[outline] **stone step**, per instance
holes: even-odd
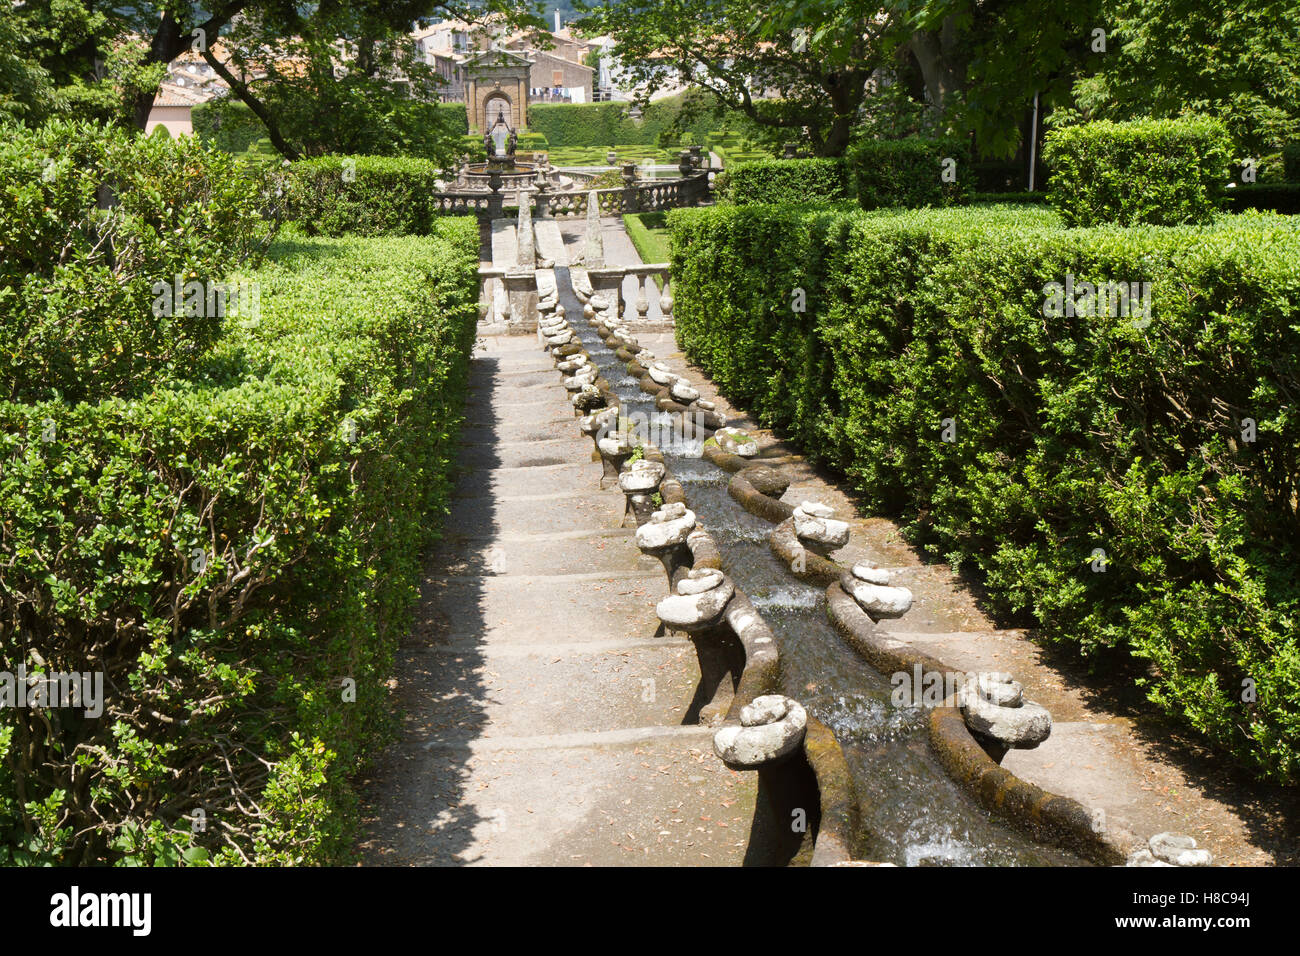
[[[452,652],[402,648],[399,680],[417,681],[423,701],[406,709],[404,735],[424,741],[425,748],[495,746],[503,738],[599,733],[645,727],[672,729],[684,723],[700,677],[696,650],[690,642],[664,639],[657,645],[649,641],[629,642],[623,647],[611,647],[615,642],[600,642],[590,651],[574,643],[527,646],[487,646]]]
[[[480,635],[483,643],[537,644],[552,641],[650,639],[661,628],[653,606],[667,594],[666,579],[661,569],[607,574],[460,576],[426,578],[421,587],[423,600],[414,632],[414,643],[429,645],[465,640],[469,636]]]
[[[497,498],[528,495],[535,496],[558,493],[567,494],[582,492],[595,496],[599,492],[598,483],[602,474],[600,464],[588,460],[572,462],[569,455],[539,456],[538,463],[532,466],[511,468],[496,468],[490,471],[473,470],[463,473],[457,481],[454,494],[458,496],[486,496]],[[617,496],[620,510],[624,506],[623,497],[612,480],[606,484],[612,488],[611,495]],[[556,521],[570,524],[563,511],[557,507],[554,511]]]
[[[401,773],[385,773],[382,803],[368,807],[364,820],[371,835],[361,846],[369,862],[390,865],[625,866],[742,865],[756,798],[757,775],[729,772],[711,752],[711,730],[704,728],[650,728],[649,733],[580,738],[568,747],[533,745],[524,737],[514,749],[426,748],[412,740],[388,752],[388,759],[401,765]],[[400,829],[379,824],[394,817],[410,822]]]
[[[492,445],[505,442],[544,441],[569,438],[580,435],[576,419],[571,416],[536,421],[522,422],[510,420],[491,421],[481,420],[467,420],[461,431],[462,445]],[[590,439],[584,437],[584,441],[591,445]]]
[[[615,492],[598,496],[590,490],[558,489],[546,494],[493,495],[475,487],[472,494],[464,494],[453,498],[451,512],[444,520],[444,533],[481,536],[498,532],[525,533],[567,530],[576,527],[601,527],[616,528],[622,519],[625,503],[624,495]],[[593,464],[592,484],[599,466]],[[557,505],[563,508],[562,512],[554,510]]]
[[[457,463],[462,467],[469,466],[493,470],[508,468],[531,467],[547,467],[579,461],[589,461],[593,446],[589,438],[572,437],[545,441],[468,445],[462,446]]]
[[[652,572],[663,567],[657,560],[641,553],[634,543],[630,517],[629,528],[587,533],[584,537],[554,536],[545,533],[537,535],[515,535],[509,538],[482,536],[472,539],[458,535],[448,535],[431,555],[428,565],[429,572],[445,577],[478,576],[523,576],[583,574],[595,571],[624,572],[639,571]]]

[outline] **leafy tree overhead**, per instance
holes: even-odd
[[[1300,16],[1294,0],[1263,0],[1247,3],[1237,0],[1112,0],[1106,4],[1106,19],[1113,29],[1112,43],[1097,72],[1077,83],[1075,90],[1082,118],[1128,119],[1144,116],[1160,118],[1193,112],[1216,116],[1226,124],[1241,155],[1261,159],[1300,134]]]
[[[897,0],[883,3],[858,0],[783,0],[758,6],[733,0],[611,0],[603,6],[593,7],[579,23],[586,32],[610,34],[616,41],[614,52],[630,79],[649,93],[673,84],[700,84],[714,91],[725,106],[742,110],[756,123],[786,133],[785,139],[810,143],[820,155],[841,155],[855,127],[866,125],[881,132],[881,114],[924,113],[894,132],[974,133],[984,152],[1007,153],[1018,143],[1023,114],[1036,93],[1065,96],[1089,49],[1089,27],[1096,22],[1100,0],[1062,0],[1046,18],[1037,4],[1022,0]]]
[[[38,123],[48,117],[57,107],[51,78],[48,72],[30,57],[26,49],[31,43],[13,14],[10,5],[0,5],[0,120],[14,120]]]
[[[616,0],[604,6],[587,8],[578,25],[586,34],[607,34],[616,41],[612,51],[626,78],[648,95],[671,86],[700,86],[714,93],[720,108],[740,110],[757,124],[770,130],[774,140],[807,141],[819,155],[841,155],[847,146],[872,73],[888,63],[888,47],[882,40],[893,20],[881,21],[861,6],[825,3],[820,27],[811,31],[782,11],[740,0]]]
[[[197,3],[180,0],[124,5],[108,0],[34,0],[7,7],[0,23],[0,112],[32,114],[21,118],[32,122],[52,111],[144,129],[168,63],[190,50],[200,53],[262,121],[279,152],[290,157],[333,150],[393,149],[403,152],[445,152],[453,134],[438,124],[430,102],[438,79],[416,56],[409,34],[412,23],[432,17],[454,17],[474,22],[491,20],[511,29],[543,24],[530,0],[336,0],[330,3],[298,4],[285,0],[207,0]],[[51,89],[44,107],[39,93],[45,86]]]

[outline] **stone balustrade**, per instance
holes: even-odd
[[[507,181],[507,177],[500,177],[501,183],[497,191],[487,192],[457,190],[434,193],[438,215],[473,215],[489,219],[502,216],[509,197],[522,187],[536,219],[585,216],[591,190],[555,191],[529,189],[530,181]],[[681,178],[665,180],[637,180],[625,170],[624,185],[595,190],[601,216],[614,216],[626,213],[661,211],[673,208],[698,205],[709,200],[712,190],[713,170],[693,171]]]
[[[634,328],[659,328],[672,326],[673,299],[669,279],[670,263],[649,263],[587,270],[587,275],[593,290],[593,303],[600,303],[600,314],[608,321]],[[624,294],[628,277],[635,279],[635,291],[630,299]],[[651,294],[656,296],[659,314],[654,317],[650,316]],[[663,276],[663,287],[652,294],[649,290],[657,284],[654,280],[656,276]]]

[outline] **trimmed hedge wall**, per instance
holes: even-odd
[[[606,147],[624,145],[668,145],[679,140],[672,132],[688,96],[698,96],[699,93],[686,93],[654,101],[646,105],[640,120],[634,120],[627,114],[631,104],[615,102],[583,104],[528,104],[528,129],[545,135],[551,147]],[[753,125],[743,113],[728,110],[719,118],[706,108],[681,130],[696,144],[704,144],[710,134],[722,127],[749,131]]]
[[[472,219],[445,219],[430,238],[284,241],[249,279],[260,284],[260,316],[230,325],[191,383],[160,389],[132,402],[0,404],[0,495],[4,560],[0,561],[0,640],[6,665],[58,671],[103,670],[106,706],[98,718],[70,710],[0,710],[0,859],[8,862],[310,864],[344,860],[351,846],[356,800],[349,781],[364,757],[392,728],[386,685],[396,644],[409,627],[422,555],[445,508],[476,322],[478,230]]]
[[[1300,779],[1300,584],[1293,570],[1300,534],[1295,508],[1300,472],[1300,332],[1300,230],[1279,217],[1243,217],[1202,228],[1063,230],[1051,210],[1014,207],[863,214],[769,206],[723,207],[670,213],[677,341],[731,399],[798,439],[810,455],[844,472],[871,508],[903,516],[909,533],[949,559],[979,569],[1000,612],[1033,612],[1048,638],[1073,644],[1085,655],[1116,647],[1152,664],[1151,677],[1141,680],[1151,700],[1273,781]],[[1088,318],[1085,298],[1072,316],[1047,317],[1050,284],[1151,281],[1151,325],[1124,316]],[[791,311],[796,286],[806,293],[807,312]],[[955,442],[941,440],[948,421],[956,425]],[[1105,551],[1105,573],[1095,573],[1098,549]]]
[[[439,189],[441,171],[437,164],[424,159],[363,156],[329,156],[292,163],[287,185],[287,217],[298,222],[309,235],[339,236],[347,233],[369,236],[383,235],[428,234],[436,229],[437,207],[433,197]]]
[[[968,142],[952,139],[905,138],[900,140],[860,140],[850,146],[845,157],[850,192],[863,208],[945,206],[966,202],[974,190],[975,176],[970,160]],[[952,181],[945,181],[945,173],[951,169]]]
[[[1121,122],[1100,121],[1048,131],[1044,145],[1044,161],[1050,168],[1049,198],[1067,226],[1120,225],[1176,225],[1208,222],[1220,208],[1225,184],[1229,178],[1230,140],[1226,127],[1219,121],[1205,117]]]
[[[727,171],[726,198],[737,204],[842,202],[848,197],[843,160],[831,158],[811,158],[807,159],[784,159],[742,163]]]

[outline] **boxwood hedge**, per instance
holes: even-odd
[[[437,208],[433,197],[440,189],[440,166],[426,159],[367,156],[328,156],[299,161],[291,165],[287,182],[286,215],[299,223],[309,235],[426,235],[436,231]]]
[[[945,206],[966,202],[975,189],[976,177],[970,158],[969,144],[958,139],[910,137],[898,140],[860,140],[851,145],[845,157],[850,192],[863,208]]]
[[[721,207],[670,213],[678,342],[730,398],[799,440],[811,455],[843,471],[871,508],[902,516],[909,533],[949,560],[979,569],[1000,614],[1033,614],[1046,636],[1093,655],[1112,647],[1150,662],[1143,683],[1151,700],[1270,779],[1290,783],[1300,777],[1300,588],[1293,569],[1300,533],[1295,509],[1300,483],[1300,230],[1285,217],[1240,216],[1205,227],[1064,230],[1052,210],[1015,206],[888,213],[851,213],[772,206]],[[1133,311],[1089,308],[1084,282],[1150,283],[1149,325]],[[1071,284],[1077,308],[1066,308],[1051,283]]]
[[[844,162],[837,158],[808,158],[758,161],[741,163],[727,170],[726,198],[737,204],[842,202],[848,197]]]
[[[246,278],[260,284],[260,314],[230,323],[188,382],[170,382],[132,400],[0,402],[0,649],[7,670],[103,672],[106,704],[99,717],[74,709],[0,709],[0,859],[16,862],[97,863],[322,863],[346,856],[356,801],[348,780],[391,723],[386,681],[396,642],[408,627],[421,553],[433,536],[446,499],[476,320],[478,232],[473,219],[443,219],[426,238],[280,241],[267,263]]]
[[[1208,222],[1222,205],[1224,188],[1230,177],[1230,140],[1226,127],[1217,119],[1189,117],[1125,122],[1100,121],[1050,130],[1044,142],[1044,162],[1050,167],[1049,198],[1068,226],[1155,224],[1174,225]]]

